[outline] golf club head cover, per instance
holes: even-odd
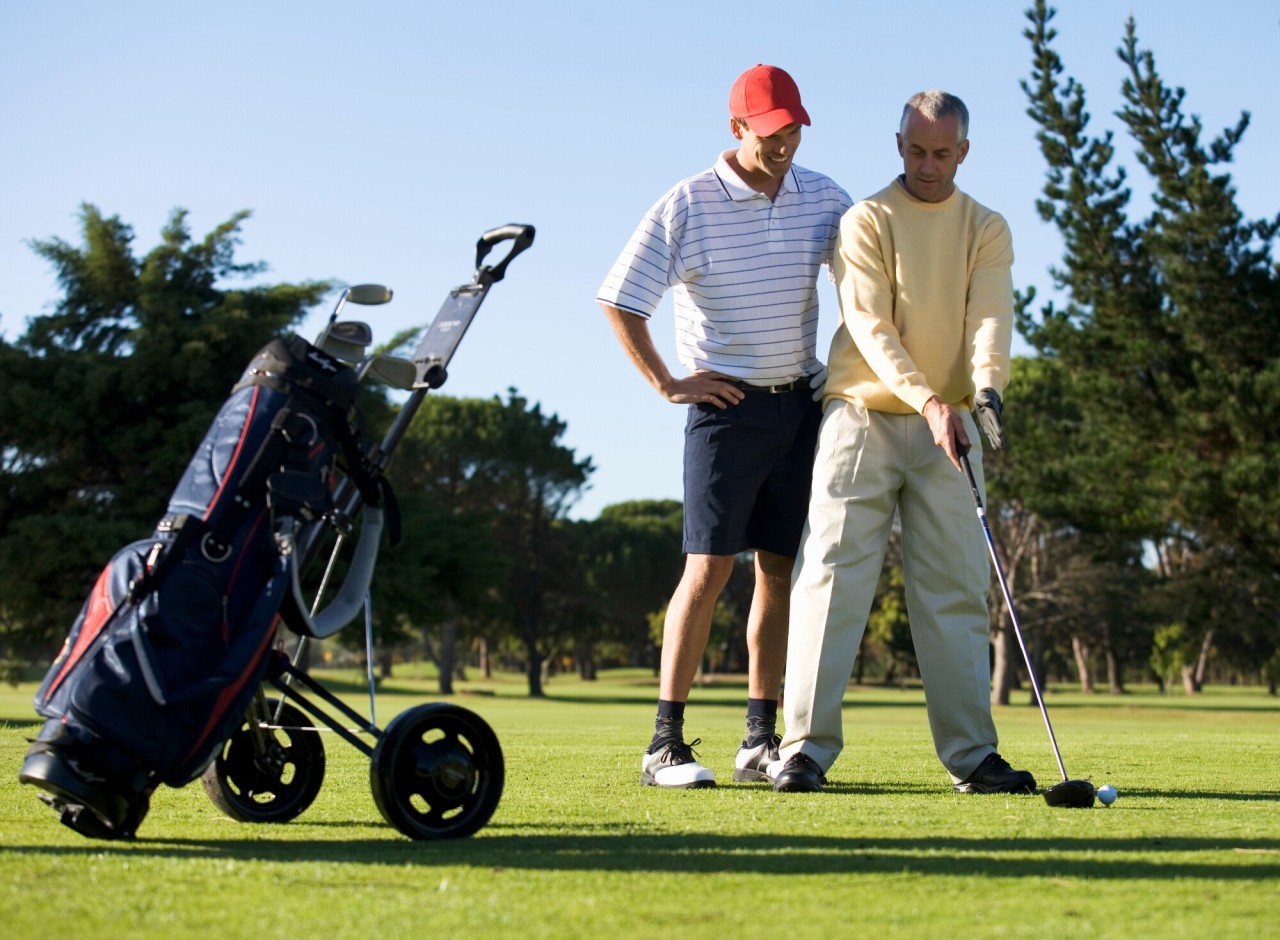
[[[1002,449],[1006,443],[1002,420],[1002,402],[998,392],[990,388],[983,388],[974,395],[974,404],[979,425],[993,448],[997,450]]]

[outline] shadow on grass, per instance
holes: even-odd
[[[1280,713],[1280,700],[1268,698],[1254,701],[1216,702],[1211,700],[1143,695],[1101,695],[1085,698],[1072,693],[1065,699],[1051,693],[1046,696],[1046,703],[1052,711],[1107,710],[1122,712],[1133,709],[1144,709],[1175,714],[1186,712],[1213,714],[1249,713]],[[654,705],[657,699],[657,680],[625,687],[613,685],[608,694],[559,690],[552,684],[545,691],[543,701],[571,704]],[[864,707],[880,709],[924,709],[923,691],[919,686],[904,688],[896,686],[863,685],[850,687],[844,701],[845,709]],[[747,686],[745,680],[722,679],[694,689],[691,698],[699,708],[743,710]],[[998,713],[1009,713],[1019,710],[1036,710],[1036,705],[1029,692],[1021,691],[1009,705],[994,706]],[[718,690],[742,691],[742,700],[700,697],[699,692],[714,692]]]
[[[1205,791],[1201,790],[1162,790],[1147,788],[1125,787],[1121,797],[1149,797],[1159,799],[1197,799],[1255,802],[1272,802],[1280,806],[1280,792]],[[1099,786],[1106,781],[1097,781]]]
[[[1133,810],[1132,800],[1137,798],[1215,800],[1274,803],[1280,806],[1280,792],[1260,792],[1185,790],[1162,790],[1147,788],[1125,787],[1122,792],[1125,810]],[[826,785],[823,792],[829,794],[891,796],[906,795],[947,795],[945,785],[918,784],[898,782],[879,784],[872,784],[833,780]],[[760,784],[731,784],[721,789],[760,789]],[[957,800],[982,800],[990,798],[982,795],[953,795]],[[1034,797],[1016,796],[1020,800],[1026,798],[1040,801],[1047,786],[1037,791]],[[796,799],[809,799],[805,794],[791,794]],[[1093,811],[1107,811],[1107,807],[1097,805]]]
[[[627,692],[621,690],[608,695],[578,694],[549,690],[544,697],[543,701],[569,704],[610,705],[639,705],[656,706],[658,695],[656,686]],[[861,707],[870,707],[887,709],[904,708],[924,711],[924,697],[909,698],[904,696],[901,700],[894,700],[878,698],[873,700],[845,699],[844,708],[851,709]],[[691,704],[699,709],[711,710],[724,709],[740,712],[745,711],[746,689],[745,683],[742,687],[742,699],[725,700],[698,697],[698,689],[692,693]],[[736,688],[728,684],[717,684],[716,689]],[[899,690],[889,689],[893,693]]]
[[[559,835],[521,832],[533,827],[493,825],[474,838],[454,841],[420,842],[365,839],[228,840],[141,839],[130,844],[95,843],[68,847],[9,846],[5,852],[43,856],[150,856],[175,859],[217,858],[250,862],[363,864],[368,865],[476,866],[498,871],[573,871],[762,874],[910,873],[956,877],[1055,878],[1069,877],[1126,880],[1190,878],[1229,881],[1272,881],[1280,877],[1280,839],[1172,838],[846,838],[811,836],[680,834],[650,834],[625,825],[602,825],[592,834]],[[1207,860],[1205,853],[1233,853],[1229,858]]]

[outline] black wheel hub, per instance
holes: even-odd
[[[441,799],[452,802],[460,801],[475,788],[476,770],[470,754],[465,750],[452,744],[438,743],[424,748],[417,761],[416,772],[421,785],[430,789]]]

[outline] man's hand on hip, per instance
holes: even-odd
[[[700,371],[680,379],[675,379],[659,390],[669,402],[680,404],[711,404],[720,409],[740,402],[745,396],[745,392],[732,383],[733,379],[718,372]]]

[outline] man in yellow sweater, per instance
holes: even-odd
[[[958,792],[1034,792],[1033,775],[1013,769],[1000,757],[990,707],[988,588],[990,577],[985,543],[959,459],[966,449],[982,486],[981,448],[972,406],[993,446],[1003,445],[999,393],[1007,382],[1012,328],[1011,238],[1005,219],[955,188],[954,178],[969,149],[967,108],[956,96],[932,90],[909,99],[896,140],[905,171],[885,189],[852,207],[842,218],[833,270],[838,286],[842,324],[833,340],[808,518],[793,577],[784,705],[786,733],[771,774],[779,791],[818,791],[843,747],[842,700],[869,615],[896,511],[901,520],[906,598],[914,647],[927,694],[927,712],[936,751]]]

